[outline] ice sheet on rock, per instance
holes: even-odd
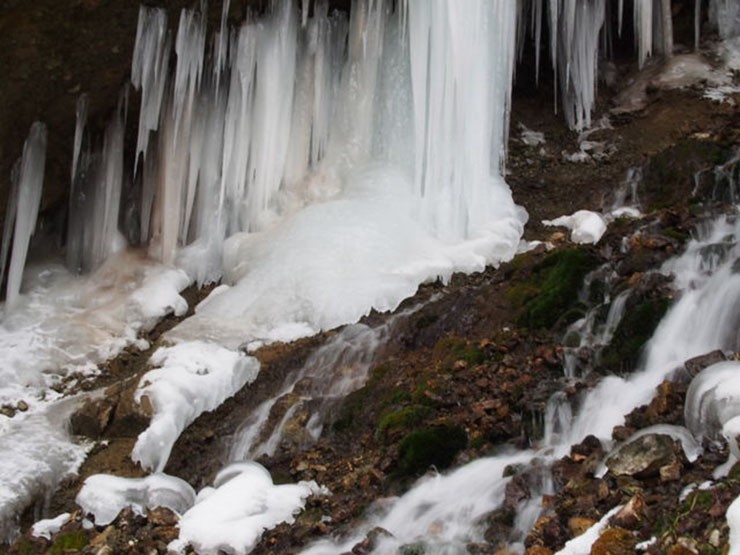
[[[319,487],[314,481],[293,484],[275,485],[268,471],[257,463],[247,462],[230,465],[218,473],[213,486],[200,491],[194,506],[183,515],[179,523],[180,537],[170,544],[169,548],[181,553],[190,544],[200,555],[215,555],[222,552],[237,555],[249,553],[259,540],[264,532],[283,522],[292,523],[295,515],[303,508],[306,499],[311,495],[328,493],[327,489]]]
[[[148,428],[140,434],[132,452],[132,459],[147,469],[162,470],[167,463],[172,447],[182,431],[202,413],[216,408],[224,401],[256,378],[259,368],[259,361],[240,352],[235,352],[213,343],[194,341],[158,349],[151,358],[150,364],[160,367],[142,376],[135,398],[140,404],[145,396],[153,411],[152,419]]]
[[[127,346],[139,341],[138,335],[151,329],[158,320],[170,313],[182,314],[186,307],[185,301],[179,294],[191,281],[185,273],[148,260],[136,251],[123,251],[110,259],[93,274],[85,277],[74,276],[59,264],[50,263],[29,268],[26,273],[26,292],[11,312],[3,304],[4,318],[0,324],[0,403],[15,403],[22,398],[33,404],[47,388],[74,372],[88,373],[97,372],[96,365],[114,356]]]
[[[54,518],[48,519],[43,519],[34,523],[31,529],[31,535],[38,538],[50,539],[52,535],[56,534],[71,518],[71,513],[64,512]]]
[[[137,514],[144,515],[147,509],[166,507],[179,514],[183,514],[194,504],[196,496],[194,491],[188,483],[176,477],[158,473],[142,478],[126,478],[110,475],[100,474],[92,475],[86,479],[75,501],[82,509],[84,513],[93,515],[96,525],[103,526],[111,523],[124,508],[129,507]]]
[[[505,467],[530,461],[533,453],[528,451],[475,460],[447,475],[427,476],[419,480],[415,486],[401,497],[387,501],[384,507],[377,507],[379,515],[372,518],[352,537],[339,544],[329,541],[322,541],[308,547],[302,555],[320,555],[339,554],[351,550],[353,546],[364,539],[364,535],[374,527],[380,527],[391,533],[394,537],[384,539],[377,548],[379,553],[396,553],[400,545],[421,541],[431,546],[434,553],[453,553],[464,552],[467,544],[481,540],[482,530],[477,530],[471,525],[503,503],[508,478],[503,478]]]
[[[604,529],[607,527],[609,519],[621,509],[623,505],[618,505],[605,514],[602,519],[592,526],[582,534],[568,541],[563,548],[556,553],[556,555],[589,555],[594,542],[598,539]]]
[[[542,223],[547,226],[562,226],[571,230],[571,240],[576,243],[583,244],[594,244],[598,242],[605,232],[607,227],[604,219],[600,214],[586,210],[580,210],[568,216],[562,216],[553,220],[543,220]]]
[[[18,414],[12,419],[0,415],[0,493],[0,543],[9,540],[17,534],[18,516],[35,501],[51,494],[60,482],[76,474],[77,470],[84,460],[90,446],[74,443],[63,428],[67,411],[62,404],[29,414]]]
[[[697,438],[705,437],[714,440],[718,440],[724,431],[728,432],[736,430],[736,426],[730,426],[727,430],[723,429],[740,415],[740,361],[725,361],[713,365],[700,372],[692,381],[687,392],[684,410],[684,416],[687,426]],[[735,441],[729,441],[730,449],[735,456],[740,455]]]

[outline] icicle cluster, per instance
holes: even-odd
[[[276,2],[268,16],[256,22],[250,17],[238,30],[225,27],[228,3],[224,5],[221,28],[207,49],[205,18],[199,10],[183,10],[173,42],[163,10],[141,7],[132,66],[132,83],[142,96],[133,173],[136,185],[124,197],[124,215],[118,214],[124,170],[121,159],[125,109],[123,101],[107,130],[102,152],[92,152],[85,138],[86,103],[80,100],[74,150],[68,260],[72,268],[84,271],[98,266],[118,245],[116,230],[119,220],[128,239],[150,245],[150,253],[166,263],[180,262],[201,284],[221,277],[223,240],[234,233],[263,231],[310,203],[335,197],[345,186],[349,175],[370,164],[393,165],[414,178],[415,216],[433,236],[454,242],[482,235],[498,217],[498,204],[512,207],[507,186],[494,183],[502,167],[513,64],[517,10],[515,2],[477,0],[460,7],[445,1],[408,0],[398,5],[385,0],[354,0],[350,17],[328,13],[328,0],[316,1],[311,18],[304,7],[302,19],[292,2]]]

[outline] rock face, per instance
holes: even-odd
[[[665,467],[671,467],[679,462],[674,441],[670,436],[661,434],[651,434],[641,437],[623,446],[606,460],[606,465],[611,473],[616,476],[630,476],[638,478],[644,478],[654,476],[661,473],[661,469]]]

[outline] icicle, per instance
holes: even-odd
[[[71,172],[72,187],[74,188],[74,183],[77,173],[77,168],[82,144],[83,132],[87,121],[88,103],[88,98],[87,94],[83,94],[77,99],[76,110],[76,123],[74,139],[73,154],[73,158]]]
[[[642,68],[646,60],[652,54],[653,36],[653,0],[635,0],[634,7],[634,21],[635,39],[637,44],[638,54],[638,67]]]
[[[710,0],[709,7],[709,19],[717,28],[721,37],[727,39],[740,35],[740,3],[736,0]]]
[[[230,0],[223,0],[220,28],[215,40],[216,43],[215,48],[214,64],[213,71],[215,75],[216,85],[216,89],[219,89],[221,76],[227,65],[228,60],[229,32],[227,26],[230,4]]]
[[[47,139],[46,125],[36,121],[31,127],[28,138],[25,143],[19,171],[17,175],[16,195],[11,195],[11,199],[17,201],[16,207],[13,211],[15,216],[15,221],[13,245],[8,275],[6,299],[6,306],[12,308],[17,302],[19,297],[22,278],[31,237],[35,229],[41,198],[44,176]]]
[[[560,61],[559,65],[561,98],[566,118],[570,127],[579,130],[590,126],[592,109],[595,101],[596,92],[599,35],[605,20],[605,0],[566,0],[566,9],[560,21],[559,35]]]
[[[307,26],[309,10],[309,4],[310,0],[302,0],[301,17],[302,15],[302,27],[304,28]]]
[[[694,14],[694,41],[695,43],[694,48],[695,52],[699,50],[700,40],[701,30],[700,32],[701,18],[701,6],[702,0],[694,0],[694,5],[695,9]]]
[[[163,9],[151,8],[140,6],[137,31],[133,57],[131,81],[135,89],[140,90],[142,95],[137,142],[135,164],[135,171],[138,166],[139,156],[146,156],[150,132],[158,130],[159,125],[161,108],[167,79],[170,51],[170,43],[167,28],[167,15]]]
[[[246,198],[243,207],[243,229],[253,231],[266,228],[273,219],[270,208],[282,182],[290,136],[295,81],[294,77],[296,61],[297,19],[295,11],[290,3],[280,3],[273,14],[258,27],[256,73],[256,84],[254,100],[254,113]]]
[[[20,172],[21,160],[19,159],[15,163],[11,172],[11,184],[5,217],[2,242],[2,246],[0,252],[0,284],[4,280],[7,267],[8,257],[15,222],[17,207],[18,189],[20,178]]]
[[[671,0],[661,0],[661,22],[662,44],[662,51],[665,57],[668,58],[672,57],[673,53],[673,30],[671,6]]]
[[[542,0],[535,0],[535,4],[533,9],[535,46],[535,81],[538,85],[539,81],[540,59],[540,49],[542,25]]]
[[[618,0],[618,36],[621,37],[622,29],[623,25],[624,5],[624,0]],[[701,0],[696,0],[699,1]]]

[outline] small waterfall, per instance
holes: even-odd
[[[323,541],[308,548],[303,554],[313,555],[344,552],[352,547],[374,526],[379,526],[393,534],[376,546],[375,553],[387,553],[404,544],[418,543],[424,545],[425,553],[463,553],[466,544],[480,539],[479,520],[502,505],[505,486],[511,478],[503,470],[513,464],[529,465],[526,471],[531,496],[517,507],[517,517],[511,538],[512,548],[522,548],[518,543],[531,527],[541,510],[542,495],[554,492],[548,466],[589,435],[594,435],[609,444],[612,430],[633,409],[649,401],[659,383],[670,376],[689,358],[717,349],[732,351],[740,350],[740,275],[737,271],[737,262],[740,258],[740,208],[736,207],[732,214],[723,215],[701,226],[682,254],[667,261],[659,271],[674,274],[678,299],[669,310],[646,347],[646,355],[642,364],[630,377],[605,376],[574,408],[564,392],[556,392],[546,405],[544,446],[538,450],[521,451],[477,460],[456,470],[447,476],[424,477],[407,493],[381,509],[351,539],[340,544]],[[611,302],[607,319],[603,327],[589,326],[593,340],[607,341],[615,329],[629,292],[623,292]],[[680,440],[690,461],[700,453],[699,440],[684,428],[664,425],[646,429],[642,433],[663,433]],[[465,494],[466,488],[477,488],[475,493]],[[458,526],[464,518],[466,526]]]
[[[292,430],[293,440],[301,444],[308,444],[318,439],[325,423],[338,403],[351,393],[364,385],[373,362],[385,346],[397,323],[420,309],[422,304],[386,319],[383,324],[373,328],[364,324],[354,324],[345,327],[310,356],[301,368],[289,375],[279,393],[261,404],[244,422],[237,433],[230,449],[229,460],[238,461],[266,455],[274,455],[282,440],[286,429],[300,410],[303,414],[296,430]],[[270,429],[267,424],[276,419],[277,423]]]

